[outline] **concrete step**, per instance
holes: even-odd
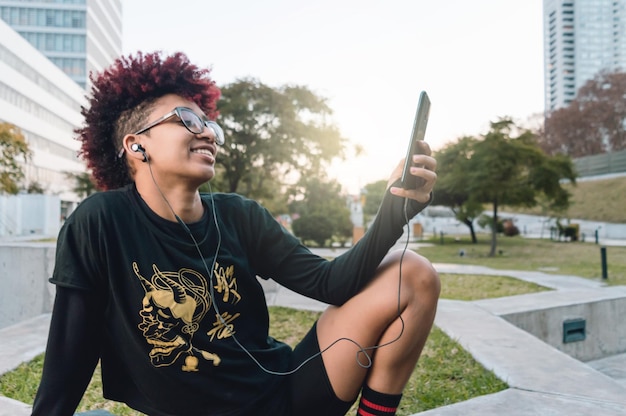
[[[509,389],[490,395],[481,396],[467,401],[422,412],[413,416],[469,416],[473,415],[490,416],[536,416],[540,415],[561,416],[582,416],[586,415],[593,416],[599,415],[606,416],[623,416],[626,410],[623,406],[608,402],[588,400],[583,400],[574,396],[565,396],[515,389]]]
[[[608,376],[558,350],[512,324],[471,302],[440,300],[435,324],[456,341],[487,369],[509,385],[510,389],[504,394],[496,394],[451,406],[453,410],[437,409],[431,415],[482,414],[530,415],[545,414],[556,415],[587,414],[626,414],[626,388]],[[576,407],[604,409],[599,413],[585,413],[569,411]],[[540,408],[544,409],[538,413],[533,411]],[[486,407],[475,408],[479,404]]]
[[[3,374],[16,368],[20,364],[31,360],[38,355],[44,352],[48,336],[51,314],[43,314],[16,324],[0,329],[0,362],[0,374]]]

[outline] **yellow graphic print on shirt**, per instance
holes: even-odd
[[[226,303],[230,302],[234,304],[238,303],[241,299],[237,289],[237,282],[234,276],[234,266],[226,267],[221,267],[216,261],[214,269],[214,275],[216,279],[215,291],[222,294],[222,301]],[[213,324],[213,329],[207,332],[212,342],[217,335],[217,339],[223,339],[234,335],[235,331],[232,322],[240,316],[239,312],[233,315],[227,312],[219,314],[216,311],[215,320]]]
[[[211,361],[214,366],[218,366],[221,360],[219,355],[193,347],[192,338],[199,328],[199,324],[211,307],[211,298],[207,281],[202,274],[193,270],[184,268],[176,272],[162,272],[153,264],[153,274],[147,278],[140,273],[137,263],[133,261],[133,270],[145,290],[145,294],[139,314],[143,321],[137,326],[142,332],[147,342],[152,348],[149,354],[152,363],[155,367],[172,366],[180,356],[184,356],[184,362],[180,370],[191,372],[198,371],[198,364],[200,359]],[[223,301],[236,303],[242,298],[238,294],[232,266],[228,268],[220,268],[216,263],[215,270],[216,282],[215,291],[222,294]],[[240,315],[230,316],[225,313],[229,328],[223,328],[223,317],[216,315],[213,327],[222,329],[218,338],[230,337],[234,332],[232,321]]]

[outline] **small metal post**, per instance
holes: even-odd
[[[595,231],[595,243],[597,246],[599,239],[599,233],[597,228]]]
[[[601,254],[602,277],[603,281],[604,280],[608,279],[607,260],[606,247],[602,246],[600,250]]]
[[[444,242],[444,235],[443,231],[440,232],[440,237],[441,243],[443,246]]]

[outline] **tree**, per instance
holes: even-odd
[[[472,199],[469,191],[468,174],[474,147],[478,140],[470,136],[466,136],[459,139],[456,143],[449,144],[433,155],[437,160],[439,168],[437,184],[434,194],[433,204],[448,206],[454,213],[456,218],[469,228],[472,241],[476,245],[477,239],[474,227],[474,220],[482,213],[484,209],[482,204]]]
[[[495,255],[497,243],[497,232],[498,210],[501,205],[513,207],[531,207],[537,205],[540,201],[549,200],[551,209],[562,210],[569,205],[569,194],[561,185],[561,180],[566,179],[574,183],[576,177],[571,159],[564,155],[548,156],[540,149],[535,136],[530,130],[519,129],[510,118],[504,118],[492,123],[489,131],[481,140],[469,138],[462,139],[455,145],[451,145],[444,151],[444,156],[451,155],[449,160],[439,161],[440,171],[436,194],[440,192],[447,192],[456,206],[464,206],[465,216],[469,211],[475,219],[478,205],[490,204],[492,208],[492,231],[490,257]]]
[[[348,241],[352,235],[353,226],[350,216],[350,211],[347,206],[346,196],[342,194],[340,184],[333,180],[322,179],[315,177],[308,177],[300,179],[289,209],[299,217],[292,224],[294,234],[304,241],[312,240],[321,246],[325,246],[327,241],[333,238],[343,242]],[[318,225],[316,230],[316,221]]]
[[[326,217],[320,214],[314,214],[300,217],[293,221],[292,225],[293,233],[305,243],[308,241],[313,241],[318,247],[322,247],[326,246],[326,242],[332,237],[333,231],[333,227],[331,221]]]
[[[342,138],[338,130],[329,120],[332,113],[325,100],[303,86],[286,85],[278,88],[272,88],[254,79],[243,79],[222,87],[222,97],[219,103],[220,114],[219,120],[225,131],[227,142],[221,150],[217,162],[221,170],[215,181],[217,188],[230,192],[237,192],[252,198],[259,199],[270,197],[277,189],[271,182],[282,184],[285,178],[295,178],[294,183],[299,176],[318,176],[329,162],[344,155],[346,139]]]
[[[80,198],[85,198],[90,195],[98,191],[98,190],[92,177],[88,172],[78,172],[80,173],[66,171],[64,174],[67,179],[74,181],[74,185],[71,190]]]
[[[554,111],[546,115],[544,132],[540,137],[540,143],[543,150],[550,155],[559,154],[564,154],[574,158],[612,151],[626,149],[626,100],[626,73],[602,71],[582,86],[569,106]]]
[[[19,191],[19,184],[24,178],[23,164],[29,160],[31,156],[31,152],[20,129],[12,124],[0,121],[0,192],[5,192],[11,194],[17,194]]]
[[[367,225],[373,217],[374,218],[378,212],[380,206],[387,188],[387,180],[381,180],[365,185],[362,192],[364,197],[365,202],[363,206],[364,221]]]
[[[44,189],[41,184],[36,181],[32,181],[25,189],[28,194],[43,194],[45,190]]]

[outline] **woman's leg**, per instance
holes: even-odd
[[[408,249],[403,255],[401,250],[391,253],[385,257],[372,281],[358,294],[340,307],[331,306],[321,316],[317,325],[318,340],[322,351],[330,345],[336,343],[321,355],[333,389],[338,398],[345,401],[354,400],[364,384],[377,392],[389,394],[401,394],[414,369],[433,324],[440,288],[438,275],[428,260]],[[358,363],[367,364],[367,359],[356,344],[347,340],[335,341],[344,338],[354,341],[364,348],[391,343],[379,348],[367,350],[367,354],[373,359],[368,369]]]

